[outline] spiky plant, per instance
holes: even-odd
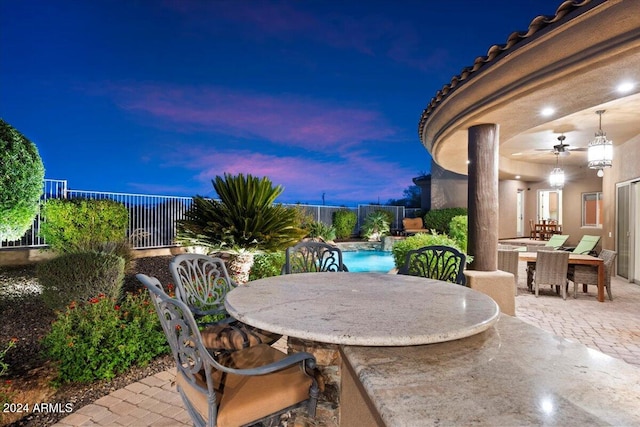
[[[295,226],[296,215],[294,211],[274,202],[283,191],[281,186],[274,186],[267,177],[260,178],[241,174],[235,176],[225,173],[223,177],[218,176],[211,182],[220,200],[213,200],[195,195],[191,208],[186,212],[183,220],[177,221],[176,240],[183,245],[192,246],[204,246],[211,252],[224,252],[233,255],[230,272],[238,283],[246,283],[255,253],[281,250],[298,242],[304,236],[304,231]]]

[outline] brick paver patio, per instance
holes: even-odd
[[[545,292],[537,298],[526,290],[524,267],[525,263],[520,264],[521,271],[516,300],[516,316],[526,322],[568,339],[578,341],[589,347],[638,366],[638,381],[640,381],[640,299],[640,286],[628,283],[620,278],[612,278],[613,301],[598,302],[596,298],[597,290],[596,286],[589,286],[588,293],[584,294],[579,290],[578,299],[573,299],[573,285],[566,301],[551,292]],[[93,426],[170,426],[174,427],[191,426],[190,419],[172,382],[174,369],[156,374],[108,395],[66,417],[54,426],[60,427]]]

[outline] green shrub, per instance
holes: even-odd
[[[155,310],[146,292],[141,291],[134,293],[128,293],[118,305],[115,299],[100,295],[93,298],[87,302],[79,304],[72,302],[65,311],[60,313],[50,332],[43,340],[43,347],[46,354],[56,363],[58,370],[57,383],[78,382],[90,382],[101,379],[110,379],[134,365],[144,366],[155,357],[168,352],[168,345]]]
[[[96,246],[95,252],[97,252],[116,255],[123,259],[125,263],[125,272],[129,269],[133,259],[133,251],[130,244],[128,240],[121,240],[119,241],[115,241],[98,244]]]
[[[461,215],[467,215],[467,208],[445,208],[443,209],[431,210],[423,217],[425,228],[429,230],[434,230],[439,233],[449,234],[449,225],[453,217]]]
[[[322,222],[313,222],[307,225],[307,237],[315,239],[320,239],[324,241],[331,241],[335,240],[336,236],[336,232],[335,228],[331,225],[327,225]]]
[[[418,233],[403,240],[397,241],[392,248],[392,254],[396,268],[400,268],[405,262],[407,253],[411,250],[415,250],[427,246],[440,245],[453,247],[465,253],[456,241],[446,235],[440,234],[436,234]]]
[[[285,253],[281,251],[278,252],[262,253],[255,256],[253,265],[250,272],[250,280],[253,280],[280,275],[283,266],[285,262]]]
[[[40,197],[43,191],[44,167],[36,146],[8,123],[0,118],[0,151],[2,158],[0,162],[0,241],[6,240],[10,241],[20,239],[32,224],[34,218],[38,212]]]
[[[79,199],[54,199],[47,201],[43,208],[44,221],[41,227],[40,234],[44,238],[51,249],[65,253],[82,252],[97,250],[99,246],[109,242],[120,242],[125,240],[128,221],[128,211],[124,205],[113,200],[103,199],[99,200]]]
[[[124,260],[118,255],[93,252],[73,253],[64,254],[53,259],[41,262],[37,267],[37,276],[42,289],[42,297],[46,305],[54,309],[61,308],[73,301],[85,301],[101,293],[114,298],[119,297],[124,278]]]
[[[365,218],[364,222],[361,228],[361,233],[363,237],[371,241],[380,241],[383,236],[390,234],[390,227],[391,221],[389,220],[390,216],[392,221],[392,214],[388,211],[379,209],[369,213]]]
[[[12,347],[14,347],[18,339],[14,337],[15,338],[10,339],[8,343],[2,347],[0,345],[0,377],[4,376],[8,372],[9,366],[4,360],[7,353]],[[14,393],[13,393],[8,385],[4,382],[0,382],[0,406],[11,402]],[[3,419],[2,412],[0,412],[0,421],[4,420]]]
[[[297,204],[296,206],[286,208],[294,211],[294,215],[293,224],[296,227],[300,229],[307,229],[308,225],[314,222],[314,217],[305,206]]]
[[[332,222],[334,227],[336,231],[336,237],[340,239],[346,239],[352,236],[357,223],[357,215],[354,211],[347,209],[341,209],[332,213]]]
[[[449,231],[449,236],[456,241],[459,246],[465,253],[467,249],[468,231],[468,217],[465,215],[460,215],[452,218],[452,219],[449,225],[450,233]]]

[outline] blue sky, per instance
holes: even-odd
[[[363,1],[303,0],[294,1],[240,0],[165,1],[161,0],[0,0],[0,116],[37,145],[45,166],[47,178],[66,179],[71,189],[191,196],[215,196],[210,179],[225,172],[266,176],[285,189],[279,201],[321,204],[324,192],[326,204],[382,203],[402,197],[412,178],[430,170],[430,158],[417,137],[417,124],[423,109],[438,90],[494,44],[503,44],[513,31],[524,31],[536,15],[553,15],[561,1],[537,0],[500,1],[478,0]]]

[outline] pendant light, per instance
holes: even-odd
[[[612,166],[613,148],[613,142],[607,139],[606,134],[602,129],[602,116],[606,110],[599,110],[595,112],[599,115],[599,129],[595,134],[595,138],[588,146],[588,168],[597,169],[597,175],[601,178],[604,174],[603,168]]]
[[[549,182],[552,188],[555,188],[559,189],[563,188],[565,181],[565,175],[563,170],[559,166],[559,154],[560,153],[556,152],[556,167],[554,168],[549,176]]]

